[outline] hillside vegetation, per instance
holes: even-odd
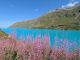
[[[0,29],[0,41],[2,41],[6,39],[6,40],[9,39],[9,35],[4,32]]]
[[[55,29],[56,30],[57,29],[64,30],[62,29],[67,30],[80,30],[80,5],[76,5],[76,6],[70,8],[58,9],[57,9],[53,12],[48,13],[36,19],[30,20],[28,21],[18,22],[9,27],[10,28],[18,28],[31,29]]]

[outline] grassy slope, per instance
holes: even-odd
[[[5,40],[9,38],[8,34],[7,34],[1,30],[0,31],[0,41]]]
[[[72,30],[80,30],[80,6],[75,6],[71,8],[61,9],[59,9],[54,12],[48,13],[41,17],[34,20],[20,22],[16,23],[9,27],[12,28],[19,28],[32,29],[59,29]]]

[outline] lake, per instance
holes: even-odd
[[[50,37],[50,44],[53,45],[54,43],[54,39],[60,40],[64,41],[62,40],[67,40],[72,43],[76,43],[79,47],[80,43],[79,45],[80,41],[80,31],[72,30],[74,31],[69,30],[65,31],[67,30],[53,30],[41,29],[43,30],[37,29],[30,30],[20,29],[2,29],[3,31],[10,35],[12,35],[16,33],[16,36],[17,40],[25,40],[23,41],[27,40],[27,36],[30,36],[34,39],[39,36],[41,37],[45,36],[45,35]]]

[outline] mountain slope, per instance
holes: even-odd
[[[9,27],[12,28],[18,28],[31,29],[58,29],[63,30],[61,29],[68,30],[80,30],[80,5],[76,5],[76,6],[69,8],[62,9],[58,9],[54,12],[48,13],[41,17],[36,19],[27,21],[19,22],[16,23]]]
[[[7,40],[9,38],[8,34],[7,34],[0,29],[0,41]]]

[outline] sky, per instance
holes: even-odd
[[[21,22],[22,21],[34,19],[39,17],[49,12],[59,8],[62,8],[76,6],[74,5],[80,2],[80,0],[0,0],[0,28],[6,28],[13,24],[17,22]]]

